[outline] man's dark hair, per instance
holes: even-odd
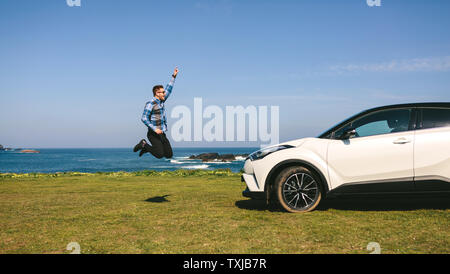
[[[164,88],[163,85],[157,85],[153,87],[153,95],[154,95],[157,93],[155,92],[162,88]]]

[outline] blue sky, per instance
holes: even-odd
[[[369,7],[364,0],[253,1],[197,0],[150,1],[144,0],[81,0],[81,7],[69,7],[64,0],[1,0],[0,8],[0,145],[32,148],[55,147],[131,147],[145,135],[146,130],[140,119],[146,101],[151,98],[153,85],[166,84],[174,67],[178,65],[180,72],[172,96],[166,103],[168,115],[177,104],[193,107],[193,97],[202,97],[204,105],[231,106],[280,106],[280,141],[317,135],[334,124],[364,109],[387,104],[432,101],[450,101],[450,0],[381,0],[381,7]],[[172,146],[254,146],[258,143],[226,142],[173,142]],[[169,117],[169,129],[176,120]]]

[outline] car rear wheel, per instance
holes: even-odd
[[[322,191],[321,182],[317,175],[304,167],[290,167],[283,170],[277,177],[275,181],[275,187],[276,195],[279,205],[288,212],[298,213],[296,212],[308,212],[314,210],[320,202],[322,195]]]

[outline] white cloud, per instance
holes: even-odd
[[[273,95],[251,96],[242,96],[241,99],[246,99],[250,102],[272,102],[275,104],[278,102],[289,102],[293,103],[304,102],[340,102],[351,101],[351,98],[344,96],[326,94],[322,93],[312,92],[311,93],[295,95]]]
[[[417,58],[399,61],[395,60],[388,62],[381,63],[361,64],[357,64],[335,65],[329,67],[330,70],[336,72],[340,73],[355,72],[416,72],[420,71],[424,72],[429,71],[446,71],[450,70],[450,56],[443,57],[423,58]]]

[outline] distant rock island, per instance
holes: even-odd
[[[224,154],[220,155],[219,153],[214,152],[212,153],[204,153],[197,155],[192,155],[188,158],[191,159],[195,159],[202,160],[202,162],[209,162],[216,161],[227,162],[236,160],[238,156],[239,157],[245,158],[249,155],[247,154],[235,154],[237,155],[231,154]]]
[[[40,153],[40,151],[32,150],[22,150],[19,152],[24,153]]]
[[[40,151],[34,150],[24,150],[20,148],[6,148],[1,145],[0,146],[0,151],[20,151],[22,153],[40,153]]]
[[[0,151],[11,151],[15,149],[10,148],[2,147],[4,146],[0,145]]]

